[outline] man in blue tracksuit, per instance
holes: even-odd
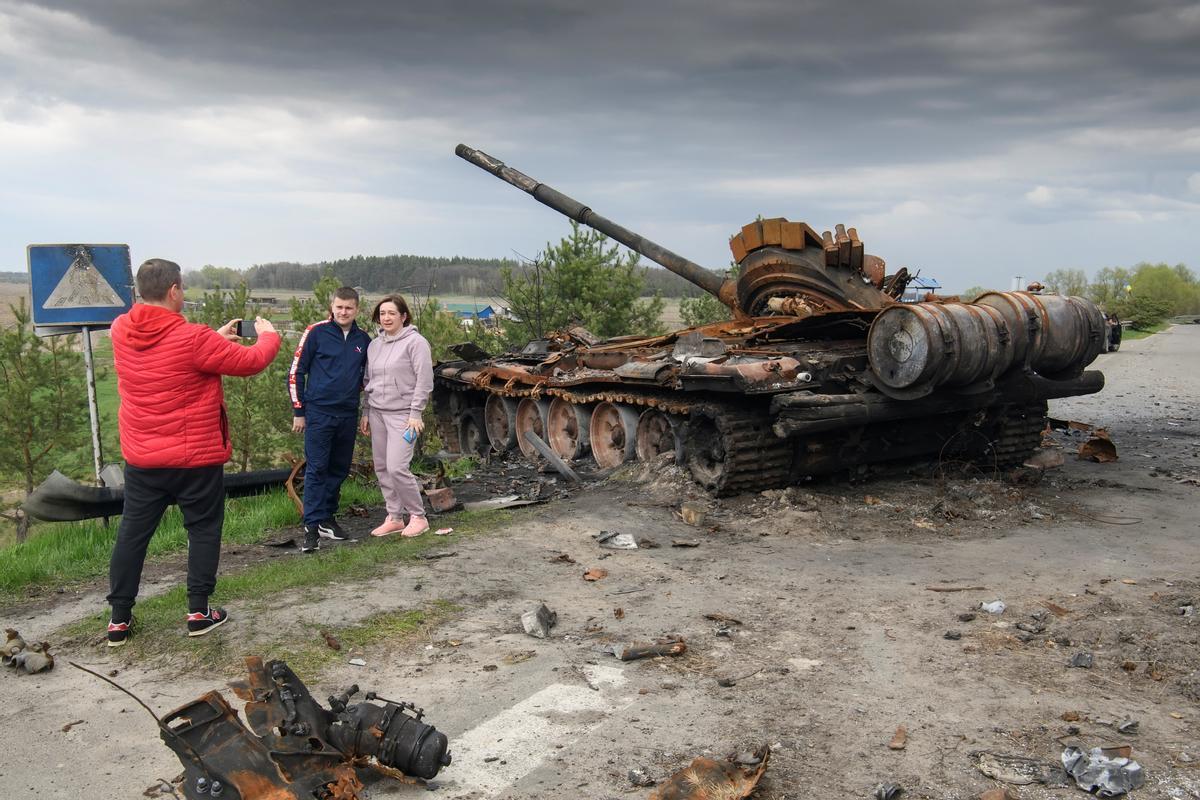
[[[304,553],[318,550],[321,537],[342,541],[347,538],[335,519],[342,484],[348,475],[353,455],[358,417],[358,407],[370,338],[355,322],[359,301],[358,293],[351,287],[340,287],[333,295],[330,318],[309,326],[300,339],[289,371],[288,387],[294,415],[293,432],[304,432],[306,465],[303,495]]]

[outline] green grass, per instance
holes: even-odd
[[[1141,330],[1130,328],[1125,330],[1122,335],[1122,341],[1142,339],[1167,329],[1171,323],[1164,321],[1157,324],[1150,328],[1145,330]]]
[[[270,652],[272,658],[284,658],[300,674],[290,659],[315,672],[328,661],[342,657],[328,650],[317,630],[297,639],[295,631],[255,628],[253,610],[271,602],[270,598],[284,592],[346,582],[364,582],[401,561],[413,559],[425,551],[445,546],[446,541],[432,535],[409,539],[393,537],[365,541],[355,545],[324,549],[310,556],[276,560],[220,576],[212,603],[228,605],[240,625],[249,626],[256,651]],[[191,639],[185,636],[181,621],[187,600],[185,587],[181,585],[163,594],[140,600],[135,608],[137,632],[123,650],[139,658],[177,662],[186,669],[236,670],[246,654],[231,637],[216,636]],[[327,630],[342,641],[343,649],[367,646],[381,640],[407,634],[422,626],[428,626],[455,610],[447,604],[436,602],[423,609],[376,615],[350,627]],[[513,512],[502,511],[458,512],[438,521],[455,528],[456,535],[472,535],[510,522]],[[60,634],[73,639],[96,638],[108,616],[106,610],[64,627]]]
[[[458,480],[473,472],[479,465],[479,460],[472,456],[461,456],[443,461],[446,478],[453,480]],[[428,454],[413,463],[411,469],[414,474],[423,475],[435,475],[438,470],[438,459]],[[430,430],[427,426],[426,431]]]
[[[302,680],[311,681],[332,664],[361,653],[368,648],[386,643],[396,644],[426,632],[462,608],[446,601],[438,600],[421,609],[381,612],[352,625],[326,628],[305,639],[298,641],[293,637],[278,641],[268,648],[272,659],[284,660]],[[341,650],[337,652],[328,646],[321,633],[328,633],[340,642]]]
[[[106,574],[117,525],[116,519],[106,528],[99,519],[81,522],[42,524],[35,526],[26,542],[4,548],[0,564],[0,605],[8,605],[25,598],[31,586],[53,587],[97,578]],[[267,538],[270,530],[299,523],[295,507],[281,488],[265,494],[227,500],[223,539],[226,544],[254,544]],[[166,514],[150,544],[147,557],[152,559],[186,551],[187,539],[180,512],[173,506]],[[378,488],[350,480],[343,485],[342,506],[353,504],[379,504]]]

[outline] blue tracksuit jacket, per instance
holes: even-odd
[[[331,318],[312,324],[306,329],[297,346],[289,372],[288,385],[294,416],[305,416],[308,407],[334,417],[357,416],[370,337],[353,322],[347,335]]]

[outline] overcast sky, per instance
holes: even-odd
[[[806,221],[821,231],[841,222],[857,227],[868,251],[941,280],[951,290],[977,284],[1007,288],[1010,276],[1158,261],[1200,263],[1200,3],[999,1],[887,3],[803,2],[352,2],[123,0],[34,3],[0,2],[0,269],[23,271],[26,243],[128,242],[135,263],[156,255],[193,267],[394,253],[496,257],[534,254],[568,228],[561,216],[452,155],[456,143],[467,142],[708,267],[728,265],[728,237],[758,214]]]

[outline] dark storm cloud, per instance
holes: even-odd
[[[1040,227],[1083,220],[1166,220],[1197,216],[1200,151],[1200,6],[1179,2],[1101,3],[994,0],[966,3],[700,2],[342,3],[274,1],[165,3],[157,0],[12,5],[0,0],[0,43],[7,8],[12,32],[47,60],[0,57],[10,94],[0,94],[0,123],[62,104],[127,114],[147,126],[183,118],[188,144],[162,158],[164,166],[204,147],[204,176],[231,176],[226,185],[246,191],[274,182],[294,192],[320,189],[397,199],[445,219],[465,206],[477,216],[498,217],[521,202],[448,156],[457,139],[466,140],[622,219],[702,236],[708,244],[686,253],[711,264],[724,261],[723,237],[747,217],[785,213],[825,227],[844,217],[870,217],[906,258],[915,257],[939,217]]]
[[[1200,54],[1200,18],[1184,4],[996,2],[859,5],[832,2],[666,3],[533,2],[517,3],[208,2],[183,4],[144,0],[137,2],[57,4],[179,68],[190,92],[177,98],[183,103],[229,91],[289,98],[298,103],[335,99],[389,113],[428,113],[461,118],[498,115],[522,128],[570,133],[585,140],[622,128],[646,130],[648,143],[673,130],[683,141],[735,137],[743,150],[775,142],[782,125],[817,156],[887,161],[899,156],[918,159],[986,148],[989,140],[1136,115],[1191,113]],[[571,131],[571,120],[590,128]]]

